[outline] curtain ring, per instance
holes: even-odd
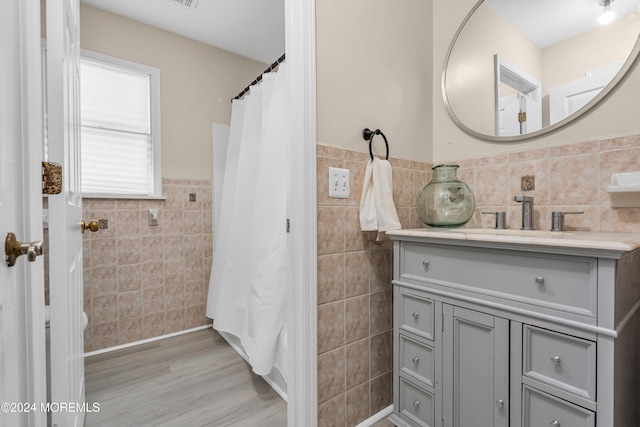
[[[371,160],[375,159],[374,158],[372,147],[372,143],[375,135],[381,135],[385,143],[386,151],[386,155],[385,159],[388,160],[389,156],[389,149],[388,142],[386,136],[378,129],[374,130],[376,131],[372,131],[368,128],[363,129],[363,138],[369,142],[369,149]]]

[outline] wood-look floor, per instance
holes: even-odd
[[[86,403],[98,402],[100,406],[100,412],[87,413],[84,427],[149,427],[156,426],[171,427],[238,426],[283,427],[287,425],[286,403],[258,376],[253,373],[249,365],[212,328],[104,354],[89,357],[85,359]]]

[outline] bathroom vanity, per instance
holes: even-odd
[[[546,427],[634,427],[640,424],[640,235],[620,234],[477,229],[420,229],[386,232],[394,241],[394,411],[389,419],[398,426]]]

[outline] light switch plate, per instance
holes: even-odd
[[[334,198],[350,198],[350,172],[348,169],[329,167],[329,197]]]

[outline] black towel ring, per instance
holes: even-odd
[[[381,135],[385,143],[386,151],[386,155],[385,159],[388,160],[389,156],[389,148],[387,139],[384,134],[378,129],[374,130],[376,131],[372,131],[368,128],[363,129],[363,138],[369,142],[369,150],[372,161],[374,157],[372,149],[372,145],[373,139],[375,135]]]

